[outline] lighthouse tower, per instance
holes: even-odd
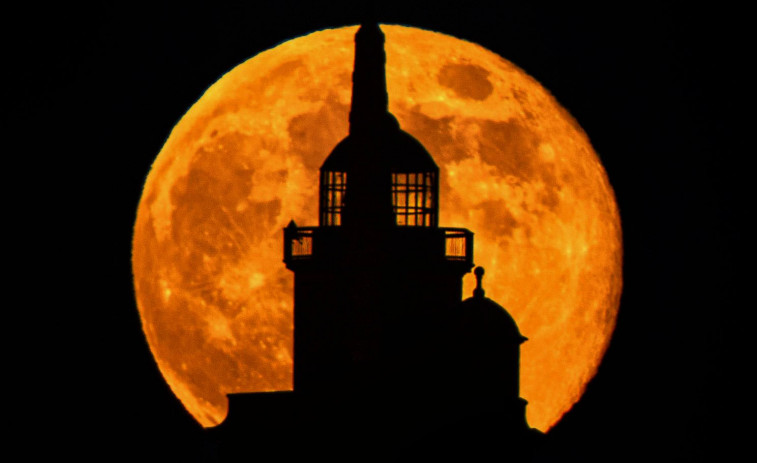
[[[305,453],[352,461],[391,461],[400,452],[422,459],[448,457],[453,449],[466,458],[479,452],[483,459],[494,452],[516,461],[525,461],[537,432],[528,427],[525,417],[526,402],[519,397],[520,344],[526,340],[506,310],[483,294],[483,268],[475,268],[478,285],[472,297],[463,300],[462,279],[473,267],[473,233],[467,229],[439,227],[439,169],[425,147],[402,129],[389,111],[385,72],[384,34],[376,23],[362,25],[356,35],[349,135],[330,152],[320,169],[318,226],[299,226],[292,221],[284,230],[283,262],[294,274],[294,392],[229,394],[229,415],[212,433],[227,461],[238,461],[252,445],[274,456],[293,445]]]
[[[357,32],[349,135],[334,148],[320,169],[319,227],[299,227],[291,222],[284,232],[284,261],[295,277],[294,286],[294,390],[301,393],[359,391],[423,388],[432,380],[429,361],[436,358],[444,323],[462,298],[462,276],[472,269],[473,233],[463,228],[439,228],[439,169],[426,149],[412,136],[401,130],[395,117],[389,113],[385,76],[384,36],[377,24],[366,24]]]

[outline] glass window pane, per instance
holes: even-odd
[[[406,207],[407,205],[407,194],[403,192],[401,192],[397,194],[397,201],[396,206],[402,207]]]

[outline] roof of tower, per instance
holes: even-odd
[[[401,130],[396,118],[388,111],[388,96],[386,88],[384,36],[377,23],[366,23],[361,26],[355,37],[355,60],[353,74],[353,88],[350,115],[350,134],[335,147],[322,165],[321,170],[340,171],[349,171],[352,164],[368,162],[379,164],[393,172],[406,172],[437,171],[438,167],[425,147],[411,135]],[[373,151],[370,157],[366,151]]]
[[[408,133],[399,129],[388,131],[383,136],[375,140],[380,145],[376,147],[381,153],[382,159],[390,168],[394,172],[406,172],[437,171],[438,167],[430,154],[420,142]],[[339,171],[347,171],[352,162],[361,162],[362,152],[358,142],[354,137],[348,136],[336,145],[321,167],[322,170]]]

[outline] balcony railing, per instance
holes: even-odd
[[[321,233],[331,233],[335,231],[332,227],[318,231],[320,227],[298,227],[291,223],[284,231],[284,262],[305,261],[310,259],[314,254],[314,249],[320,240],[327,239],[320,247],[331,248],[335,241],[324,236],[318,237]],[[434,233],[429,235],[430,241],[426,242],[432,245],[431,249],[442,244],[439,240],[435,246],[433,242],[443,237],[443,258],[448,261],[472,264],[473,254],[473,232],[463,228],[437,228],[441,235]],[[320,253],[329,252],[320,248]],[[441,252],[440,247],[435,248]]]
[[[473,252],[473,233],[466,229],[460,228],[440,228],[443,230],[445,239],[445,258],[448,260],[465,262],[466,261],[472,262]]]
[[[314,231],[319,227],[297,227],[296,225],[290,224],[284,231],[284,261],[287,262],[294,260],[306,260],[313,256],[313,239]]]

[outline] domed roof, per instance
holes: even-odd
[[[382,172],[438,172],[438,168],[431,156],[421,143],[409,134],[401,130],[396,118],[388,110],[388,94],[386,85],[384,35],[377,23],[371,22],[360,27],[355,37],[355,59],[352,78],[353,84],[349,119],[350,125],[349,135],[334,148],[321,167],[321,171],[335,171],[350,172],[351,167],[359,166],[358,171],[367,168]]]
[[[476,322],[486,326],[490,329],[495,329],[502,332],[502,336],[516,339],[527,340],[521,334],[516,323],[510,314],[499,304],[487,297],[474,297],[465,300],[461,303],[462,309],[466,318],[473,318]]]
[[[387,124],[380,137],[376,137],[372,140],[377,145],[381,162],[393,172],[419,172],[438,171],[438,167],[430,154],[422,144],[410,134],[400,129],[397,123],[394,128]],[[351,134],[336,145],[321,167],[321,170],[334,171],[348,171],[352,162],[360,162],[364,155],[359,138]]]
[[[528,339],[522,336],[515,321],[505,308],[489,298],[484,296],[484,291],[481,285],[481,281],[484,271],[483,267],[477,267],[474,272],[477,278],[478,284],[473,296],[461,302],[462,315],[467,324],[473,322],[483,330],[489,332],[496,331],[498,336],[500,336],[504,339],[511,339],[520,343]]]

